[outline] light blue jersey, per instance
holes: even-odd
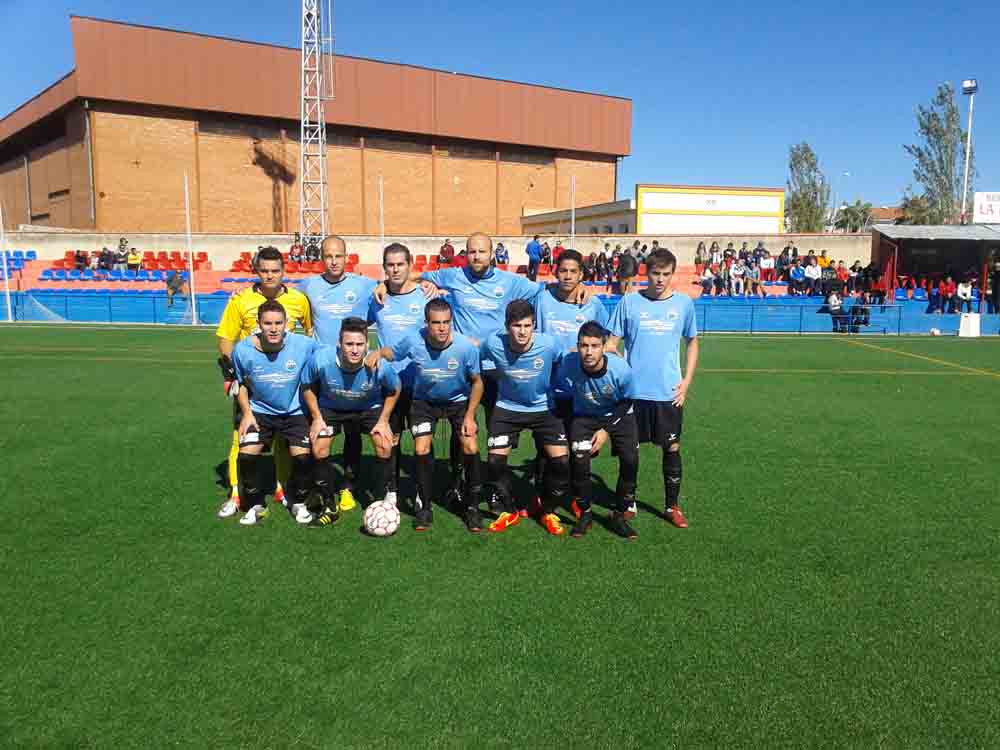
[[[608,317],[604,304],[595,296],[582,305],[560,301],[550,289],[545,289],[537,295],[534,303],[536,314],[536,330],[553,336],[559,345],[561,353],[576,349],[578,331],[583,324],[592,320],[606,329]]]
[[[315,338],[324,345],[335,347],[339,344],[339,336],[342,319],[353,316],[366,319],[369,307],[377,282],[367,277],[346,272],[338,283],[331,283],[322,275],[313,276],[306,279],[299,285],[299,289],[310,301]]]
[[[694,303],[686,296],[675,292],[664,300],[651,300],[641,293],[625,294],[612,314],[609,326],[610,334],[624,339],[628,362],[632,369],[634,380],[634,398],[638,399],[665,402],[672,401],[675,387],[682,381],[679,357],[681,336],[689,340],[697,336],[697,330]]]
[[[382,406],[386,397],[400,387],[400,378],[387,362],[380,362],[376,372],[371,372],[363,366],[355,371],[345,371],[340,365],[337,348],[323,346],[316,348],[302,382],[315,384],[320,407],[337,411],[356,412],[366,411]]]
[[[430,281],[440,288],[448,291],[448,298],[453,310],[455,330],[481,345],[489,335],[504,328],[506,308],[511,301],[522,299],[532,301],[543,287],[523,276],[491,267],[482,277],[475,276],[467,267],[444,269],[423,273],[420,278]]]
[[[413,398],[433,402],[460,402],[468,399],[471,391],[470,378],[480,374],[480,363],[479,350],[468,337],[455,333],[449,346],[443,349],[436,349],[427,342],[425,328],[411,333],[392,346],[393,357],[412,359],[414,377]]]
[[[522,353],[515,352],[509,348],[509,334],[497,332],[489,336],[481,347],[481,358],[484,363],[488,360],[494,365],[498,375],[498,395],[497,406],[513,411],[530,412],[545,411],[549,406],[549,393],[554,364],[559,356],[559,347],[554,338],[546,334],[535,332],[529,349]]]
[[[257,413],[272,415],[298,415],[303,413],[299,394],[300,384],[309,381],[305,379],[316,345],[314,340],[301,334],[287,333],[282,350],[275,353],[267,354],[258,350],[254,343],[258,338],[254,334],[239,342],[233,350],[232,359],[238,381],[249,389],[251,410]]]
[[[556,381],[557,396],[572,396],[573,415],[593,417],[610,417],[619,403],[632,398],[633,388],[633,376],[631,368],[624,359],[614,354],[605,355],[606,364],[598,373],[590,374],[583,369],[580,355],[576,352],[571,352],[564,357],[559,366]]]
[[[380,346],[392,348],[406,337],[420,328],[424,321],[424,309],[426,302],[422,289],[418,285],[413,291],[403,294],[394,294],[386,293],[384,306],[380,304],[372,297],[367,314],[367,322],[376,324]],[[408,357],[398,357],[390,365],[399,374],[404,388],[412,388],[414,372]]]

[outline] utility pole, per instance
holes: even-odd
[[[324,26],[322,0],[302,0],[301,97],[300,166],[299,170],[300,208],[299,229],[303,245],[319,244],[327,234],[328,181],[327,164],[327,146],[324,101],[333,99],[332,38],[333,17],[331,0],[326,3],[326,25],[331,31],[330,36],[323,36]],[[329,65],[329,81],[325,81],[324,68],[324,53]]]

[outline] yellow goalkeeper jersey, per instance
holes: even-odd
[[[216,332],[217,337],[232,341],[239,341],[254,333],[258,326],[257,309],[268,299],[258,290],[258,284],[233,293],[226,306]],[[300,325],[307,335],[312,335],[312,325],[310,305],[307,297],[297,290],[284,287],[275,299],[283,306],[287,314],[287,330],[295,330],[296,324]]]

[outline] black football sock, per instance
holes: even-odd
[[[312,456],[307,453],[302,455],[292,456],[292,467],[287,494],[290,504],[305,504],[313,487],[314,475],[314,466]]]
[[[545,490],[543,501],[543,513],[551,513],[561,506],[569,489],[570,477],[570,464],[569,455],[554,458],[550,456],[545,460],[543,482]]]
[[[591,477],[591,456],[588,441],[586,449],[576,451],[572,454],[571,465],[572,488],[578,507],[584,511],[591,509],[592,482]]]
[[[253,455],[240,453],[237,458],[238,484],[239,484],[241,511],[246,512],[258,505],[265,506],[265,497],[262,479],[262,467],[264,456],[260,455]]]
[[[507,456],[489,453],[487,463],[487,474],[488,482],[494,487],[502,506],[506,512],[514,512],[511,496],[511,484]]]
[[[400,475],[400,447],[397,443],[392,449],[389,460],[390,464],[388,482],[388,488],[393,491],[398,491]]]
[[[418,492],[422,502],[422,507],[430,508],[432,501],[433,484],[434,456],[432,452],[425,455],[416,455],[415,460],[416,480]]]
[[[390,467],[391,459],[387,458],[382,458],[375,456],[375,467],[373,479],[373,493],[375,501],[379,501],[383,500],[386,492],[390,474]]]
[[[636,492],[639,462],[639,455],[637,447],[633,445],[624,452],[619,452],[619,476],[616,487],[616,494],[620,502],[621,509],[625,511],[627,504],[633,501]]]
[[[449,448],[449,459],[451,480],[450,489],[459,489],[461,486],[461,482],[463,462],[463,451],[460,436],[457,431],[452,429]]]
[[[348,431],[345,435],[343,450],[343,457],[345,482],[348,487],[352,487],[352,484],[357,478],[360,473],[360,463],[362,452],[362,442],[360,432]]]
[[[336,476],[335,463],[332,455],[326,458],[317,460],[314,466],[314,482],[321,504],[317,507],[315,503],[307,507],[312,513],[320,512],[323,507],[336,508],[335,496],[336,492]]]
[[[665,506],[668,511],[677,505],[680,494],[682,477],[682,461],[680,451],[664,451],[662,467],[665,493]]]
[[[464,454],[463,459],[465,478],[465,504],[469,507],[477,507],[482,490],[481,467],[480,457],[478,453],[472,454]]]

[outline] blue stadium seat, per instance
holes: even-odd
[[[907,292],[906,290],[901,288],[896,288],[894,294],[894,300],[899,301],[904,301],[908,299]]]
[[[914,290],[913,299],[915,301],[928,302],[928,295],[926,290],[922,288],[918,288]]]
[[[30,261],[38,260],[37,259],[37,255],[36,251],[32,250],[30,250],[26,252],[26,259]]]
[[[52,275],[52,279],[59,281],[65,281],[67,277],[65,270],[57,269],[58,270],[53,270]]]
[[[136,275],[135,271],[129,270],[125,270],[122,274],[122,281],[136,281]]]
[[[118,270],[113,270],[108,273],[107,280],[115,282],[122,280],[122,272]]]
[[[86,269],[82,272],[81,279],[85,281],[90,281],[94,280],[94,273],[91,269]]]
[[[165,281],[164,272],[160,270],[157,270],[150,272],[149,277],[150,281],[160,282]]]
[[[48,281],[53,279],[53,273],[52,269],[44,269],[40,275],[40,279]]]
[[[13,258],[16,259],[23,260],[24,256],[22,251],[18,250],[14,250],[16,251],[13,251]]]
[[[68,280],[72,281],[76,281],[81,279],[81,271],[75,269],[68,272],[68,277],[67,275]]]
[[[136,281],[149,281],[149,276],[148,271],[142,269],[136,272]]]

